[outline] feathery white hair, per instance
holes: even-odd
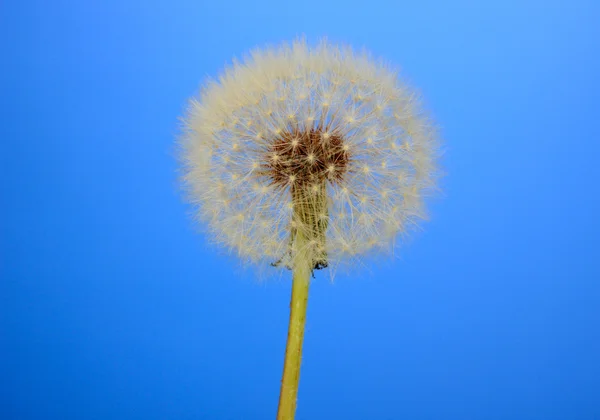
[[[423,196],[435,187],[437,146],[436,133],[429,118],[423,113],[415,93],[399,81],[395,72],[364,54],[323,41],[311,49],[302,39],[273,49],[255,50],[242,62],[235,61],[217,80],[207,83],[198,99],[191,99],[181,140],[184,182],[190,198],[215,241],[234,251],[246,261],[293,268],[296,249],[294,237],[301,232],[306,240],[302,246],[310,248],[313,269],[352,260],[372,250],[393,248],[396,238],[424,217]]]

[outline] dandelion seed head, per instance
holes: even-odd
[[[434,190],[437,178],[438,145],[436,131],[420,105],[418,96],[400,81],[390,67],[345,47],[340,47],[324,41],[313,47],[301,40],[271,49],[253,51],[244,62],[234,62],[217,80],[208,82],[198,98],[190,100],[181,142],[184,182],[190,197],[212,238],[247,261],[261,263],[281,262],[280,267],[293,267],[298,247],[293,239],[298,234],[304,235],[315,269],[353,261],[374,249],[382,249],[396,242],[397,237],[425,217],[423,199]]]

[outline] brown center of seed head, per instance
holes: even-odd
[[[343,137],[334,131],[328,132],[318,129],[312,129],[308,131],[302,131],[295,129],[291,131],[285,131],[275,137],[268,148],[263,160],[263,173],[269,178],[272,184],[283,187],[289,186],[293,190],[299,187],[304,188],[317,184],[321,184],[327,180],[332,183],[340,183],[345,175],[349,161],[348,151],[344,149]]]

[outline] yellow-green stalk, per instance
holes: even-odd
[[[294,221],[291,232],[294,251],[292,293],[290,305],[290,316],[286,349],[277,420],[294,420],[299,383],[302,352],[310,278],[313,269],[326,265],[325,244],[325,232],[327,228],[326,218],[327,212],[327,199],[325,181],[313,184],[310,188],[302,187],[292,189],[292,196],[294,204]]]
[[[290,305],[290,313],[288,335],[286,348],[284,365],[277,418],[279,420],[293,420],[295,415],[300,373],[300,369],[302,354],[302,348],[306,317],[306,313],[311,269],[309,260],[306,258],[297,258],[293,273],[292,293]],[[296,245],[302,247],[305,245],[305,240],[304,235],[301,231],[296,234]]]

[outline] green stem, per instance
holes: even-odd
[[[279,403],[277,420],[293,420],[295,416],[297,396],[299,383],[303,339],[305,326],[310,274],[311,274],[310,259],[305,252],[300,251],[296,256],[293,271],[293,279],[288,334]],[[305,246],[306,240],[303,233],[300,229],[296,234],[296,248],[301,251]]]

